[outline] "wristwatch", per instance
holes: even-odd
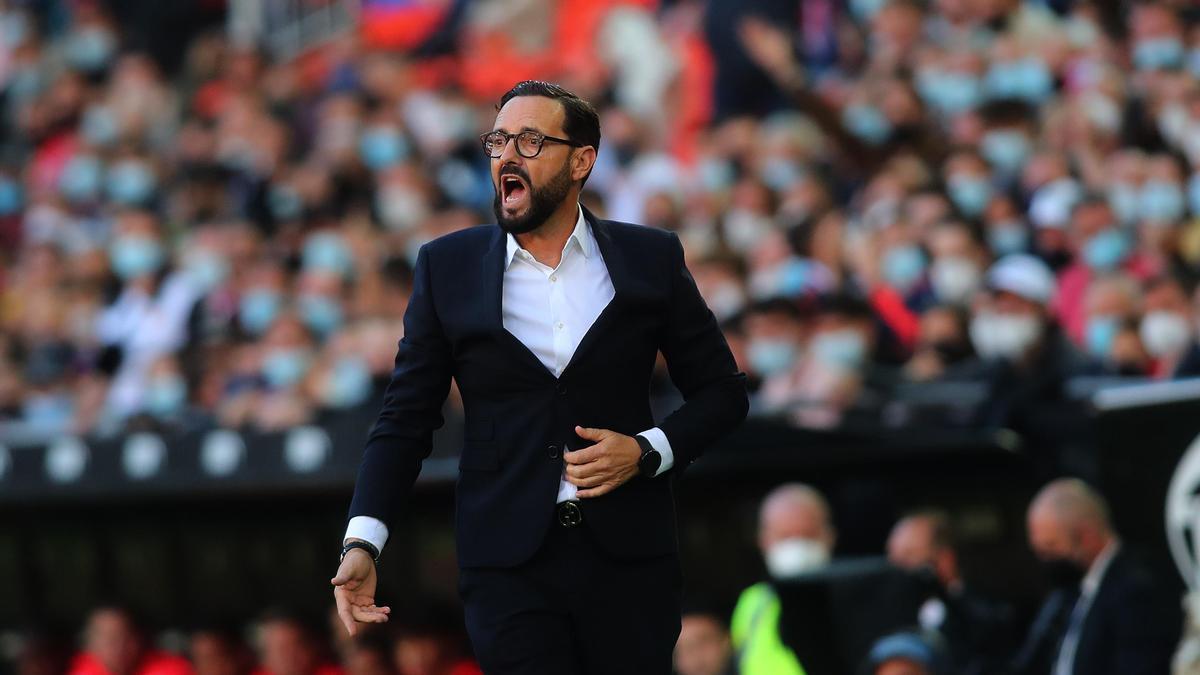
[[[642,451],[642,453],[638,461],[638,466],[640,474],[647,477],[653,477],[657,474],[662,461],[662,456],[653,446],[649,440],[639,434],[634,436]]]
[[[343,547],[341,551],[339,562],[344,559],[348,552],[354,549],[363,549],[371,556],[375,564],[379,563],[380,552],[375,546],[368,542],[357,540],[346,543]]]

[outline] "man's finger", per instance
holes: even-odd
[[[604,448],[599,445],[592,445],[582,449],[563,453],[564,460],[569,464],[584,464],[592,462],[599,458],[603,453]]]
[[[352,606],[350,611],[354,619],[359,622],[370,623],[380,623],[385,622],[389,619],[387,613],[381,611],[380,609],[373,606],[367,607]]]
[[[612,432],[606,429],[586,428],[577,425],[575,428],[576,434],[585,439],[599,441],[611,434]]]
[[[596,475],[586,476],[576,477],[568,476],[569,482],[581,488],[591,488],[602,483],[605,479],[603,477]]]
[[[605,483],[597,487],[589,489],[578,490],[576,496],[580,498],[588,498],[601,496],[612,490],[610,483]]]
[[[342,622],[350,636],[356,635],[356,623],[351,613],[350,604],[344,593],[339,589],[335,589],[334,593],[338,616]]]

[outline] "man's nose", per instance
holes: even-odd
[[[507,139],[500,157],[501,167],[507,164],[520,164],[521,157],[517,149],[518,138],[514,136]]]

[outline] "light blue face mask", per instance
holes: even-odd
[[[919,247],[910,244],[891,248],[884,256],[882,263],[882,275],[887,284],[898,291],[906,291],[916,284],[921,278],[926,268],[927,262],[925,257]]]
[[[194,283],[204,292],[210,291],[218,286],[228,278],[229,272],[229,264],[225,258],[210,250],[201,250],[185,258],[185,270]]]
[[[307,373],[310,367],[310,356],[306,350],[298,349],[284,349],[271,351],[264,359],[262,365],[262,375],[268,386],[273,389],[283,389],[293,386],[301,381]]]
[[[961,213],[969,218],[977,218],[982,214],[992,197],[993,193],[991,185],[985,178],[970,176],[957,176],[951,178],[948,183],[948,191],[951,200]]]
[[[753,370],[764,377],[776,375],[787,371],[795,362],[798,352],[797,346],[791,341],[782,339],[768,338],[759,338],[751,341],[747,348],[747,357]]]
[[[326,405],[332,408],[350,408],[364,403],[372,394],[372,378],[364,360],[357,357],[342,357],[335,362],[326,380],[324,396]]]
[[[111,109],[106,106],[93,105],[85,112],[81,121],[81,131],[84,138],[89,144],[96,146],[109,146],[118,139],[119,129],[117,120]]]
[[[702,161],[696,171],[701,185],[706,192],[722,192],[732,185],[736,177],[736,173],[732,165],[726,160],[710,158]]]
[[[1037,58],[1029,57],[1020,60],[993,64],[985,76],[984,87],[990,99],[1016,98],[1032,104],[1038,104],[1044,101],[1054,92],[1054,77],[1044,62]]]
[[[102,183],[103,167],[100,161],[96,157],[85,155],[73,157],[65,166],[59,178],[59,189],[67,200],[76,203],[93,201],[98,196]]]
[[[799,258],[793,257],[781,266],[776,277],[776,284],[775,295],[786,297],[796,297],[804,293],[810,284],[812,273],[812,266],[810,262]]]
[[[147,386],[144,404],[146,411],[153,416],[160,419],[173,417],[182,411],[187,401],[187,387],[183,378],[177,375],[152,379]]]
[[[919,74],[916,82],[919,95],[929,105],[945,114],[956,114],[973,109],[982,101],[983,91],[980,79],[967,73],[955,72],[946,72],[935,70],[926,70]]]
[[[842,112],[842,123],[850,133],[867,143],[873,145],[880,145],[891,135],[892,127],[890,122],[877,107],[861,103],[847,106]]]
[[[299,194],[289,186],[276,184],[270,187],[267,193],[267,205],[273,218],[277,221],[288,221],[298,219],[303,213],[303,201]]]
[[[252,289],[244,294],[239,301],[239,321],[241,325],[248,333],[258,336],[263,335],[274,322],[279,313],[282,303],[281,295],[271,289]]]
[[[23,421],[35,430],[45,433],[58,433],[65,432],[69,427],[74,417],[75,407],[73,400],[68,396],[52,394],[40,394],[26,397],[23,404],[22,415]]]
[[[801,167],[795,162],[779,156],[770,158],[763,166],[760,173],[762,179],[769,187],[777,192],[787,190],[802,178],[804,174]]]
[[[1160,223],[1174,223],[1183,217],[1185,209],[1185,199],[1182,188],[1174,183],[1152,179],[1143,184],[1138,196],[1138,209],[1142,218]]]
[[[1028,250],[1029,240],[1029,233],[1026,227],[1019,223],[1013,223],[997,224],[989,229],[987,235],[989,247],[997,258],[1014,253],[1020,253]]]
[[[20,211],[23,201],[21,188],[15,181],[9,178],[0,178],[0,216],[7,216],[12,215]]]
[[[854,330],[839,330],[819,334],[813,340],[811,350],[814,357],[820,362],[826,365],[847,370],[856,370],[863,364],[865,357],[865,346],[862,336]]]
[[[1113,211],[1115,216],[1119,223],[1128,226],[1136,223],[1139,216],[1139,189],[1135,186],[1124,182],[1111,185],[1108,191],[1108,202]]]
[[[377,171],[399,164],[407,157],[409,151],[407,143],[399,131],[391,127],[381,126],[366,129],[361,136],[359,144],[359,153],[363,162],[368,168]]]
[[[1010,129],[997,129],[985,133],[980,144],[980,152],[989,163],[997,170],[1006,175],[1014,175],[1022,169],[1031,151],[1028,137],[1022,132]]]
[[[156,240],[139,236],[123,236],[115,239],[110,246],[109,251],[110,263],[114,273],[121,279],[126,281],[156,273],[162,267],[165,257],[161,244]]]
[[[298,305],[299,313],[304,324],[322,338],[327,337],[335,332],[343,325],[343,313],[340,303],[335,299],[322,295],[303,295],[299,298]]]
[[[1128,251],[1128,245],[1126,237],[1120,231],[1110,228],[1093,236],[1084,244],[1082,253],[1085,264],[1094,271],[1105,272],[1116,269],[1126,258]]]
[[[1200,217],[1200,172],[1192,175],[1188,182],[1188,201],[1191,214],[1195,217]]]
[[[109,65],[116,50],[116,42],[113,36],[106,30],[95,28],[85,28],[74,33],[67,39],[66,57],[70,65],[85,72],[92,73],[102,71]]]
[[[1133,61],[1138,70],[1161,70],[1175,68],[1182,64],[1185,53],[1183,43],[1178,39],[1170,36],[1139,41],[1133,48]]]
[[[1120,323],[1117,317],[1105,315],[1097,315],[1088,319],[1085,331],[1085,345],[1088,354],[1098,359],[1107,359],[1111,351],[1112,346],[1119,331]]]
[[[327,272],[343,276],[349,275],[353,269],[353,261],[351,251],[341,236],[333,232],[326,231],[311,235],[305,242],[302,254],[302,265],[305,270]]]
[[[143,163],[139,161],[123,161],[112,166],[108,172],[106,183],[107,194],[115,202],[125,205],[135,205],[144,204],[150,200],[154,193],[156,186],[156,179],[150,169]]]
[[[1200,47],[1193,47],[1189,52],[1187,58],[1187,69],[1194,78],[1200,79]]]

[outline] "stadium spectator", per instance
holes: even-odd
[[[759,511],[758,546],[763,555],[770,579],[787,579],[826,567],[831,557],[836,538],[828,503],[818,491],[804,484],[792,483],[775,488],[764,499]],[[792,649],[783,643],[779,631],[781,602],[769,582],[760,582],[744,590],[740,595],[731,620],[731,635],[738,662],[738,672],[744,675],[788,675],[804,672]]]
[[[254,666],[254,654],[234,629],[211,627],[196,630],[190,635],[188,652],[195,675],[250,675]]]
[[[699,606],[684,607],[681,619],[681,630],[674,654],[674,672],[678,675],[732,675],[737,672],[734,662],[728,626],[723,616],[716,612]]]
[[[126,609],[115,606],[101,606],[92,611],[85,626],[83,650],[72,660],[67,672],[71,675],[192,675],[192,666],[183,658],[153,649],[149,637],[135,621],[133,615]]]
[[[258,623],[258,637],[256,647],[259,659],[259,668],[255,671],[256,675],[341,675],[344,670],[328,661],[324,641],[320,634],[295,615],[280,611],[270,611]]]
[[[1154,360],[1152,375],[1161,378],[1195,377],[1200,374],[1200,347],[1197,343],[1195,312],[1189,298],[1190,294],[1179,279],[1169,277],[1160,277],[1147,282],[1144,292],[1143,312],[1139,328],[1139,336],[1146,351]]]
[[[947,675],[955,671],[943,644],[938,636],[926,633],[904,632],[889,635],[879,639],[872,647],[865,661],[863,672],[869,675]]]

